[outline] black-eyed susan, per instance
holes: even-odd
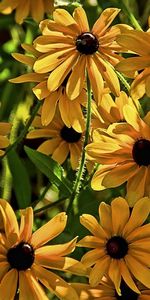
[[[49,300],[46,295],[42,286],[46,287],[60,299],[71,299],[78,300],[78,296],[72,287],[56,274],[47,269],[52,269],[68,271],[79,274],[86,274],[86,270],[81,263],[71,258],[65,256],[74,250],[76,243],[76,238],[67,243],[59,245],[44,245],[49,241],[50,241],[61,233],[65,228],[67,220],[67,215],[63,212],[58,214],[32,234],[33,216],[33,211],[31,207],[21,210],[21,215],[20,228],[13,210],[6,200],[0,199],[0,208],[4,223],[5,235],[1,241],[0,248],[0,300],[14,300],[18,289],[19,289],[19,299],[28,300],[30,299],[35,300]]]
[[[33,123],[36,129],[32,130],[28,133],[27,138],[33,139],[34,138],[45,138],[46,140],[39,146],[37,150],[47,155],[51,155],[53,159],[59,163],[59,164],[63,164],[69,155],[70,157],[70,161],[72,169],[77,169],[81,155],[82,151],[83,143],[83,137],[84,133],[75,131],[73,127],[67,127],[64,123],[61,118],[58,114],[51,123],[47,126],[42,126],[41,123],[40,117],[37,117]]]
[[[133,279],[134,277],[148,288],[150,288],[150,270],[149,268],[150,264],[149,260],[150,256],[150,249],[149,245],[150,241],[150,224],[142,225],[147,218],[150,212],[150,199],[146,197],[137,201],[130,215],[130,211],[129,206],[126,200],[120,197],[118,197],[111,202],[111,206],[103,202],[99,205],[99,210],[100,224],[95,217],[89,214],[83,214],[80,218],[81,224],[87,228],[92,234],[92,236],[86,236],[77,244],[80,246],[90,248],[94,248],[85,254],[84,254],[81,260],[84,265],[89,267],[93,266],[89,276],[89,281],[91,286],[97,286],[100,282],[103,276],[104,275],[108,275],[114,284],[117,292],[121,297],[121,280],[123,279],[128,286],[136,293],[139,294],[139,291]]]
[[[54,0],[2,0],[0,4],[0,12],[4,14],[8,14],[12,13],[13,10],[16,10],[15,15],[15,19],[17,23],[22,24],[25,18],[29,16],[30,16],[37,22],[41,21],[43,18],[45,13],[52,13],[52,12],[54,9]]]
[[[134,109],[137,111],[140,109],[140,105],[138,101],[139,100],[132,100],[132,98],[127,96],[127,94],[123,91],[120,92],[120,96],[115,98],[115,101],[113,100],[111,95],[109,93],[105,93],[104,89],[104,93],[100,102],[98,106],[93,100],[92,105],[92,125],[93,129],[100,128],[108,128],[110,124],[112,124],[116,122],[121,122],[125,121],[123,111],[123,107],[127,104],[129,104]]]
[[[43,126],[47,126],[53,119],[55,115],[57,109],[59,110],[61,117],[63,121],[67,127],[71,127],[75,130],[79,132],[83,131],[85,127],[85,121],[83,113],[83,109],[86,105],[87,96],[84,87],[78,97],[71,101],[68,97],[66,93],[66,87],[68,75],[64,80],[59,88],[55,92],[50,92],[47,87],[47,79],[49,75],[48,73],[43,74],[39,74],[35,72],[30,72],[32,73],[23,74],[9,81],[14,83],[33,82],[39,83],[32,89],[34,93],[38,99],[43,101],[41,113],[41,121]],[[16,60],[25,64],[31,69],[33,69],[33,65],[36,59],[39,55],[39,52],[35,50],[33,46],[25,44],[21,46],[29,53],[25,55],[23,54],[14,53],[13,56]]]
[[[9,140],[7,136],[9,133],[11,128],[11,124],[9,123],[4,122],[0,122],[0,156],[4,154],[5,151],[3,150],[8,147],[9,144]]]
[[[124,74],[128,76],[128,71],[141,71],[136,77],[133,82],[131,86],[131,93],[132,97],[137,99],[142,98],[145,93],[149,96],[150,96],[150,54],[149,50],[150,36],[150,31],[144,32],[136,30],[132,30],[134,31],[129,31],[124,34],[120,35],[117,40],[119,44],[129,50],[133,51],[136,55],[135,57],[131,57],[121,61],[116,67],[117,70],[124,73]]]
[[[56,9],[53,14],[53,20],[45,20],[41,22],[40,27],[43,34],[34,40],[34,46],[41,54],[37,59],[33,67],[35,72],[42,74],[47,72],[51,72],[48,78],[47,83],[48,90],[52,92],[58,89],[68,74],[71,72],[66,87],[67,96],[72,100],[78,97],[83,88],[85,80],[85,70],[87,70],[91,83],[95,99],[99,100],[103,91],[104,81],[106,81],[110,89],[115,95],[119,95],[120,89],[118,78],[112,67],[123,58],[116,54],[121,48],[116,42],[116,38],[118,34],[126,30],[127,25],[117,25],[110,27],[110,25],[118,14],[120,10],[116,8],[109,8],[104,10],[90,31],[87,18],[85,11],[82,7],[78,7],[74,10],[73,17],[64,9]]]
[[[149,113],[145,116],[144,120],[140,118],[138,112],[129,105],[125,105],[123,109],[124,118],[127,123],[115,123],[109,126],[108,130],[95,130],[93,134],[93,143],[86,146],[87,155],[89,159],[98,163],[102,164],[93,176],[91,185],[94,190],[102,190],[106,188],[116,187],[127,181],[127,196],[126,196],[131,207],[138,199],[144,196],[150,197],[150,125],[150,117]]]
[[[90,285],[86,284],[76,283],[72,283],[71,286],[77,291],[79,298],[79,300],[95,300],[93,299],[100,300],[128,300],[126,299],[135,300],[148,300],[150,296],[150,289],[148,289],[142,285],[143,284],[138,283],[138,288],[140,292],[140,294],[137,293],[130,289],[122,279],[120,287],[121,291],[121,295],[118,295],[115,289],[115,287],[111,280],[107,278],[103,278],[100,284],[96,287],[91,287]]]

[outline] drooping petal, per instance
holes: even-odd
[[[99,206],[99,214],[101,226],[102,226],[104,230],[106,230],[111,236],[112,232],[112,214],[110,205],[106,204],[105,202],[101,202]]]
[[[53,92],[48,96],[45,98],[42,108],[41,117],[41,121],[43,126],[47,126],[53,119],[55,114],[57,103],[59,99],[59,94],[56,90],[55,92]]]
[[[141,166],[134,176],[128,180],[127,187],[127,193],[126,197],[128,202],[131,208],[132,207],[133,207],[137,200],[144,196],[145,191],[145,187],[147,175],[147,172],[148,170],[146,166]]]
[[[125,259],[120,259],[120,263],[119,261],[120,267],[120,272],[122,276],[122,277],[125,282],[134,292],[138,294],[140,293],[136,285],[135,284],[135,283],[126,264],[124,260]]]
[[[125,261],[129,269],[137,280],[138,280],[148,288],[150,288],[150,271],[147,267],[142,264],[136,259],[130,255],[126,255],[125,257]]]
[[[46,258],[45,259],[51,256],[64,256],[71,253],[75,248],[76,244],[77,238],[75,238],[69,242],[65,243],[66,244],[54,245],[50,245],[39,248],[35,251],[35,253],[36,257],[40,258],[40,256],[42,260],[42,258]]]
[[[104,246],[104,240],[101,239],[95,236],[85,236],[84,238],[80,240],[78,244],[80,247],[95,248],[100,248],[103,244]]]
[[[15,295],[16,295],[17,287],[18,275],[18,271],[15,269],[11,269],[3,278],[0,285],[0,298],[1,300],[5,300],[14,299]]]
[[[35,263],[44,267],[52,269],[59,270],[67,272],[71,272],[73,274],[80,275],[78,276],[84,275],[84,276],[88,274],[89,271],[88,270],[82,263],[70,257],[50,256],[52,257],[50,257],[48,256],[47,258],[41,257],[38,255],[36,255],[35,259]]]
[[[67,219],[67,217],[65,213],[63,212],[58,214],[36,231],[33,234],[30,241],[34,248],[37,248],[41,246],[52,239],[60,234],[64,229],[66,225]]]
[[[52,158],[55,160],[60,164],[62,164],[67,158],[69,152],[69,148],[68,143],[67,143],[64,141],[63,141],[58,145],[60,146],[56,149],[55,150],[52,155]]]
[[[89,282],[92,287],[97,286],[100,282],[104,274],[107,273],[110,263],[110,258],[107,256],[105,256],[99,260],[92,269],[91,273],[90,271]]]
[[[77,294],[73,288],[66,282],[60,277],[54,273],[51,272],[37,265],[34,265],[33,269],[36,276],[38,277],[39,281],[58,297],[58,299],[69,300],[78,300],[78,298]]]
[[[121,291],[120,287],[121,281],[121,276],[119,266],[119,260],[113,259],[112,259],[110,263],[109,269],[108,273],[110,278],[114,284],[118,295],[121,296]]]
[[[28,271],[20,271],[19,274],[19,300],[48,300],[48,298],[45,293],[44,291],[36,279],[33,275],[30,270],[26,270]]]
[[[76,64],[72,69],[71,76],[70,74],[69,78],[67,82],[66,89],[67,96],[68,96],[70,100],[73,100],[78,97],[83,89],[85,82],[85,73],[86,59],[84,55],[81,55],[78,60]],[[80,69],[80,73],[79,71]]]
[[[96,263],[101,259],[106,256],[105,253],[105,252],[104,248],[99,248],[101,249],[96,248],[98,249],[94,249],[87,252],[83,255],[81,261],[86,267],[90,267],[94,265]],[[77,244],[80,245],[80,242]]]

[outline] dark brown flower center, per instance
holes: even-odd
[[[76,131],[71,127],[69,128],[66,126],[65,126],[61,129],[60,134],[61,136],[63,140],[64,140],[69,143],[75,143],[79,141],[82,135],[82,134]]]
[[[89,54],[93,54],[98,50],[99,46],[99,42],[97,38],[92,33],[88,32],[85,32],[83,33],[77,37],[76,42],[76,48],[80,53],[88,55]]]
[[[132,155],[135,162],[140,166],[146,166],[150,165],[150,141],[145,139],[139,139],[141,140],[137,140],[134,145],[132,151]]]
[[[9,249],[7,255],[7,259],[11,267],[17,269],[18,271],[25,270],[31,267],[34,261],[34,251],[33,247],[29,244],[24,242],[20,242],[19,244]]]
[[[122,295],[120,297],[117,293],[116,291],[115,294],[116,298],[114,299],[121,300],[128,300],[126,299],[133,300],[138,300],[138,297],[139,295],[129,288],[126,283],[122,280],[121,283],[121,287],[120,285]]]
[[[128,250],[128,244],[127,242],[123,237],[119,236],[115,236],[111,237],[107,242],[106,247],[107,254],[111,257],[115,259],[120,259],[122,258],[127,254]]]

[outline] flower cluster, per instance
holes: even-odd
[[[55,1],[47,0],[17,1],[1,0],[0,5],[0,13],[10,15],[15,9],[15,21],[21,26],[17,25],[18,35],[12,31],[12,35],[19,37],[26,28],[21,25],[27,17],[28,29],[18,54],[18,49],[12,54],[14,61],[22,64],[13,73],[17,77],[9,79],[11,83],[22,84],[21,103],[16,102],[10,116],[5,111],[4,99],[7,95],[6,91],[2,95],[2,121],[0,125],[0,159],[6,156],[2,164],[0,190],[2,194],[0,202],[0,300],[30,300],[48,300],[49,296],[64,300],[125,300],[145,300],[150,298],[150,226],[149,218],[150,210],[150,113],[148,101],[150,94],[150,30],[145,31],[133,28],[138,24],[134,17],[129,14],[133,27],[118,22],[121,9],[113,7],[103,9],[97,4],[97,19],[91,27],[92,19],[88,20],[86,12],[88,6],[76,3],[68,4],[68,10]],[[58,197],[57,201],[48,195],[49,191],[55,191]],[[38,216],[38,222],[34,224],[33,215],[40,212],[45,213]],[[31,162],[35,164],[38,172],[34,171]],[[12,187],[14,195],[11,199],[10,192]],[[29,186],[33,176],[33,187]],[[40,22],[36,34],[37,22]],[[34,199],[36,189],[38,197]],[[20,209],[15,214],[16,206]],[[19,90],[18,86],[9,84]],[[48,214],[50,206],[53,210]],[[45,200],[49,204],[44,206]],[[23,186],[20,173],[24,182]],[[48,18],[44,19],[46,13]]]

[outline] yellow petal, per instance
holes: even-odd
[[[108,8],[103,11],[98,19],[95,23],[92,29],[92,32],[97,35],[99,36],[102,35],[109,26],[120,11],[120,9],[116,8]]]
[[[29,15],[30,6],[30,2],[31,1],[27,0],[22,4],[24,5],[21,5],[17,6],[17,8],[15,16],[16,23],[22,24],[24,19]]]
[[[141,166],[134,176],[131,178],[129,180],[127,184],[127,191],[126,198],[128,202],[130,207],[133,207],[137,200],[144,196],[145,192],[145,187],[147,175],[148,168],[145,166]]]
[[[84,86],[85,82],[85,73],[86,59],[84,55],[81,55],[78,60],[78,61],[75,66],[74,66],[67,82],[66,89],[67,96],[68,96],[70,100],[73,100],[78,97],[82,90]]]
[[[51,155],[59,145],[60,141],[60,139],[56,137],[57,138],[55,138],[48,140],[47,140],[40,145],[37,150],[42,153],[46,154],[47,155]]]
[[[35,61],[35,57],[34,59],[33,57],[18,53],[13,53],[12,55],[16,60],[29,66],[32,67]]]
[[[14,299],[17,291],[18,272],[16,269],[11,269],[3,278],[0,285],[0,298],[1,300],[5,300]]]
[[[101,225],[105,231],[106,230],[111,236],[112,232],[112,219],[111,210],[111,206],[105,203],[106,202],[101,202],[99,206],[99,214]]]
[[[15,233],[18,237],[19,235],[19,229],[17,219],[15,214],[13,210],[8,202],[2,199],[0,199],[0,208],[2,213],[5,230],[5,233],[8,238],[11,233]]]
[[[41,246],[54,238],[60,234],[64,229],[66,225],[67,219],[67,217],[65,213],[63,212],[58,214],[36,231],[33,234],[30,241],[34,248],[37,248]]]
[[[136,259],[130,255],[126,255],[125,258],[126,263],[129,269],[137,280],[138,280],[148,288],[150,288],[150,272],[149,268],[146,267],[142,264]]]
[[[70,142],[69,146],[70,154],[70,159],[71,165],[73,170],[76,170],[78,168],[80,161],[82,150],[78,145],[78,144],[73,143],[71,144]]]
[[[89,214],[83,214],[80,218],[80,223],[89,230],[92,234],[101,239],[105,239],[107,236],[107,234],[103,229],[98,222],[95,217]]]
[[[117,166],[112,170],[108,173],[106,174],[103,180],[103,184],[106,188],[115,187],[120,185],[126,181],[131,177],[134,176],[134,175],[137,170],[138,166],[133,162],[126,162],[123,164],[121,164]]]
[[[59,99],[59,94],[57,91],[50,94],[50,95],[45,98],[42,108],[41,115],[41,121],[43,126],[47,126],[53,119],[55,114],[57,103]]]
[[[55,150],[52,155],[52,158],[60,164],[61,164],[66,160],[69,153],[69,147],[67,142],[63,141],[58,145],[60,146],[56,149]]]
[[[89,32],[90,31],[87,18],[86,14],[83,8],[80,6],[81,7],[77,7],[74,11],[73,15],[74,19],[79,26],[81,33],[85,32]]]
[[[109,265],[110,265],[110,258],[108,256],[104,256],[104,257],[100,259],[92,269],[92,271],[90,273],[89,282],[92,287],[97,286],[100,282],[104,274],[107,273]]]
[[[131,275],[125,262],[123,259],[120,259],[119,266],[120,264],[120,270],[122,277],[125,282],[135,293],[140,294],[140,292],[135,284],[135,283]]]
[[[17,77],[9,80],[9,82],[13,83],[17,83],[32,82],[41,82],[44,78],[43,79],[43,74],[31,73],[27,74],[24,74]]]
[[[82,257],[81,261],[86,267],[90,267],[94,265],[95,263],[99,262],[100,259],[104,259],[102,258],[105,257],[105,248],[103,245],[102,247],[97,249],[91,250],[85,253]],[[79,244],[80,246],[80,241]]]
[[[95,236],[86,236],[82,239],[81,239],[77,245],[79,245],[81,247],[93,248],[97,248],[101,247],[104,243],[104,240],[99,238]]]
[[[36,279],[32,274],[30,270],[29,272],[28,270],[26,271],[20,271],[19,274],[19,300],[48,300],[48,298],[46,295],[44,291]]]
[[[55,66],[55,70],[51,72],[51,73],[48,79],[48,88],[50,92],[54,91],[62,84],[65,79],[67,75],[70,71],[72,69],[73,65],[77,59],[78,55],[79,54],[75,51],[71,52],[70,51],[70,55],[66,57],[65,61],[63,58],[63,62],[56,68]]]
[[[113,233],[116,235],[121,235],[124,228],[129,219],[130,214],[129,207],[128,203],[127,202],[124,198],[120,197],[118,197],[113,200],[111,204],[112,217]]]
[[[41,82],[35,86],[32,90],[37,98],[40,100],[42,100],[42,99],[47,97],[50,93],[48,89],[47,88],[47,81],[43,81]]]
[[[32,234],[33,220],[33,209],[30,207],[27,208],[23,210],[21,210],[21,214],[20,231],[20,241],[25,240],[23,241],[28,241],[30,238]]]
[[[35,263],[39,264],[47,268],[69,272],[73,274],[80,275],[87,275],[89,271],[88,270],[82,263],[70,257],[50,256],[52,257],[50,257],[48,256],[47,258],[41,257],[38,255],[36,255],[35,259]]]
[[[121,296],[121,291],[120,287],[121,281],[121,276],[119,268],[119,261],[115,259],[112,259],[110,263],[109,270],[108,274],[109,274],[110,279],[111,279],[115,286],[116,291],[119,296]]]
[[[125,226],[123,232],[123,234],[127,236],[130,233],[138,227],[142,225],[147,218],[150,212],[150,202],[148,197],[143,197],[145,198],[142,198],[136,202],[133,208],[130,218],[128,222]]]
[[[87,67],[88,73],[92,88],[94,96],[94,98],[97,102],[99,104],[101,100],[102,96],[102,93],[104,88],[104,84],[102,76],[100,71],[98,67],[97,66],[96,62],[94,61],[93,57],[89,56],[87,56]]]
[[[77,238],[75,238],[69,242],[65,243],[66,244],[54,245],[46,246],[38,248],[35,252],[35,254],[38,259],[41,258],[45,258],[45,260],[51,256],[64,256],[71,253],[75,248],[76,244]]]
[[[70,300],[78,300],[78,298],[77,294],[74,289],[70,287],[68,283],[66,282],[60,277],[54,273],[51,272],[37,265],[34,265],[34,271],[36,276],[38,277],[39,281],[58,297],[58,299]]]

